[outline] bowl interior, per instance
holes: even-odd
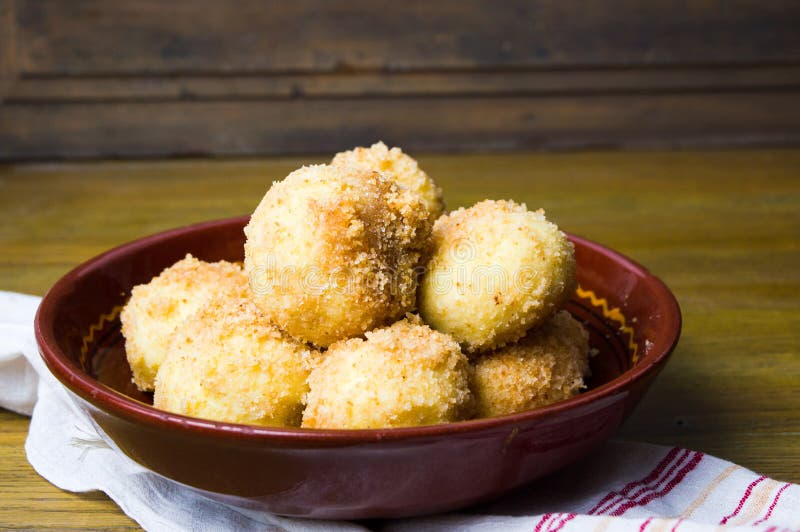
[[[119,313],[133,286],[146,282],[188,253],[207,261],[239,261],[243,260],[244,228],[248,218],[243,217],[182,228],[142,239],[106,253],[71,272],[54,287],[59,301],[52,323],[58,348],[78,372],[91,376],[103,386],[138,402],[152,405],[152,394],[141,392],[133,385],[120,330]],[[578,288],[566,308],[587,326],[594,355],[591,359],[592,376],[588,381],[587,391],[609,384],[645,359],[650,352],[668,350],[671,346],[662,345],[668,338],[669,327],[675,324],[663,319],[664,303],[652,285],[652,279],[640,266],[605,248],[577,237],[570,236],[576,247]]]

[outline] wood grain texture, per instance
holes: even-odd
[[[675,146],[749,144],[800,144],[800,90],[775,90],[754,93],[745,91],[710,95],[704,93],[600,94],[572,97],[558,95],[490,97],[337,98],[235,101],[143,102],[106,105],[89,103],[13,104],[0,107],[0,159],[24,158],[117,157],[191,156],[216,154],[305,153],[312,146],[329,152],[381,138],[412,149],[459,150],[508,150],[528,148],[644,147],[668,144]]]
[[[761,2],[754,0],[652,0],[644,4],[634,0],[614,0],[593,4],[554,0],[494,2],[487,0],[445,0],[437,2],[376,0],[265,2],[220,2],[213,0],[145,1],[61,0],[17,0],[21,69],[29,75],[135,73],[279,72],[294,71],[464,69],[488,67],[544,67],[655,64],[686,64],[788,62],[800,60],[800,6],[792,0]]]
[[[486,197],[515,199],[542,208],[563,228],[624,252],[664,279],[676,294],[684,314],[684,332],[673,358],[633,416],[626,423],[618,437],[688,447],[711,453],[781,480],[800,482],[800,279],[800,150],[718,151],[483,155],[419,155],[420,164],[443,186],[449,207],[466,206]],[[0,209],[5,221],[0,227],[0,289],[40,294],[69,269],[92,256],[134,238],[178,225],[251,212],[271,182],[303,163],[323,161],[321,157],[244,160],[0,165]],[[134,524],[101,494],[77,495],[60,492],[37,476],[25,461],[23,448],[27,419],[0,411],[0,527],[129,529]]]
[[[0,104],[4,101],[15,84],[17,80],[15,34],[15,16],[13,0],[0,0]]]
[[[26,460],[23,446],[27,432],[28,419],[0,409],[0,494],[3,502],[0,506],[0,529],[41,530],[140,530],[136,524],[121,512],[118,506],[101,492],[75,494],[62,491],[39,477]]]
[[[800,89],[800,65],[761,65],[714,68],[667,67],[656,69],[619,69],[609,68],[531,71],[437,72],[381,72],[267,75],[196,75],[109,77],[27,77],[16,81],[6,99],[9,104],[59,103],[123,103],[184,100],[230,100],[369,97],[462,96],[496,95],[504,96],[622,94],[649,92],[706,92],[713,98],[717,92]]]
[[[792,0],[652,0],[645,4],[632,0],[612,0],[596,4],[565,0],[394,2],[379,0],[256,2],[121,0],[0,0],[0,71],[7,70],[0,87],[0,160],[285,154],[328,151],[381,136],[413,148],[453,151],[611,147],[783,145],[800,143],[800,3]]]

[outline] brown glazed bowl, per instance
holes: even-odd
[[[144,283],[189,252],[204,260],[242,261],[245,216],[181,228],[150,236],[111,250],[77,267],[57,282],[44,297],[35,319],[35,331],[41,354],[50,370],[91,418],[109,444],[153,472],[224,502],[291,516],[344,519],[401,517],[451,510],[494,498],[509,490],[549,474],[582,457],[613,434],[641,398],[677,343],[682,323],[678,303],[665,285],[641,266],[611,250],[577,237],[570,237],[576,247],[579,288],[567,307],[590,330],[590,343],[597,354],[592,359],[592,375],[586,391],[569,400],[538,409],[507,416],[424,427],[376,430],[321,430],[268,428],[209,421],[164,412],[151,407],[151,396],[137,391],[131,382],[117,315],[134,285]]]

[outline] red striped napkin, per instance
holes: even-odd
[[[436,530],[457,529],[549,531],[631,531],[660,532],[664,531],[755,530],[775,532],[800,529],[800,486],[767,478],[729,462],[698,452],[676,447],[671,448],[631,442],[612,441],[586,459],[551,478],[535,484],[492,504],[463,513],[410,521],[390,528],[398,530]]]
[[[504,497],[494,503],[450,514],[411,519],[369,523],[370,528],[401,531],[483,530],[540,532],[571,531],[632,531],[647,532],[731,530],[769,531],[800,530],[800,486],[773,480],[726,461],[687,449],[619,441],[608,443],[586,459],[557,474]],[[365,524],[291,519],[219,504],[147,471],[109,447],[42,364],[33,338],[32,321],[39,299],[0,291],[0,406],[32,416],[26,447],[28,460],[40,475],[62,489],[77,492],[103,490],[130,516],[147,530],[369,530]]]

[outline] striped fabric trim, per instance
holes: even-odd
[[[792,484],[786,483],[780,488],[778,490],[772,502],[769,506],[765,515],[759,520],[753,523],[753,526],[758,525],[764,522],[770,518],[773,512],[776,507],[781,496],[786,489]]]
[[[673,528],[678,524],[677,520],[665,518],[657,518],[652,521],[652,526],[649,532],[667,532]],[[669,525],[674,525],[670,528],[667,528],[671,526]]]
[[[772,494],[778,487],[779,483],[768,478],[767,481],[759,485],[753,492],[749,502],[744,507],[741,513],[736,519],[732,519],[729,523],[731,525],[738,525],[749,524],[759,516],[767,507]]]
[[[676,532],[681,523],[684,521],[684,518],[679,518],[675,524],[672,528],[670,532]]]
[[[543,525],[547,522],[553,517],[553,513],[547,513],[542,516],[537,524],[534,529],[534,532],[542,532],[543,528]]]
[[[664,496],[671,492],[676,486],[680,484],[687,475],[696,468],[701,461],[704,455],[698,452],[690,453],[691,458],[661,490],[656,491],[654,490],[647,494],[637,500],[631,500],[623,504],[609,514],[613,516],[620,516],[630,509],[636,506],[644,506],[655,500]]]
[[[577,514],[573,513],[568,513],[560,520],[558,525],[554,528],[548,528],[548,531],[557,532],[563,528],[566,524],[566,523],[575,518]]]
[[[760,476],[755,480],[748,485],[744,493],[735,509],[728,515],[724,517],[719,523],[721,525],[725,525],[728,521],[739,513],[748,499],[751,495],[753,490],[758,484],[767,478],[764,476]]]
[[[725,479],[726,479],[735,471],[742,468],[739,465],[732,464],[720,473],[687,507],[681,514],[681,517],[685,518],[689,518],[698,508],[704,504],[709,497]]]
[[[651,492],[658,488],[663,482],[672,476],[675,471],[685,463],[687,459],[691,456],[692,452],[684,449],[676,462],[672,464],[668,470],[656,484],[652,486],[644,486],[623,499],[628,501],[633,500],[643,495],[648,492]]]
[[[656,481],[661,482],[659,480],[667,467],[683,449],[677,447],[673,447],[648,475],[641,480],[632,482],[628,484],[620,491],[612,491],[605,495],[588,513],[590,515],[596,515],[603,514],[607,510],[626,497],[635,489],[640,486],[646,486]]]

